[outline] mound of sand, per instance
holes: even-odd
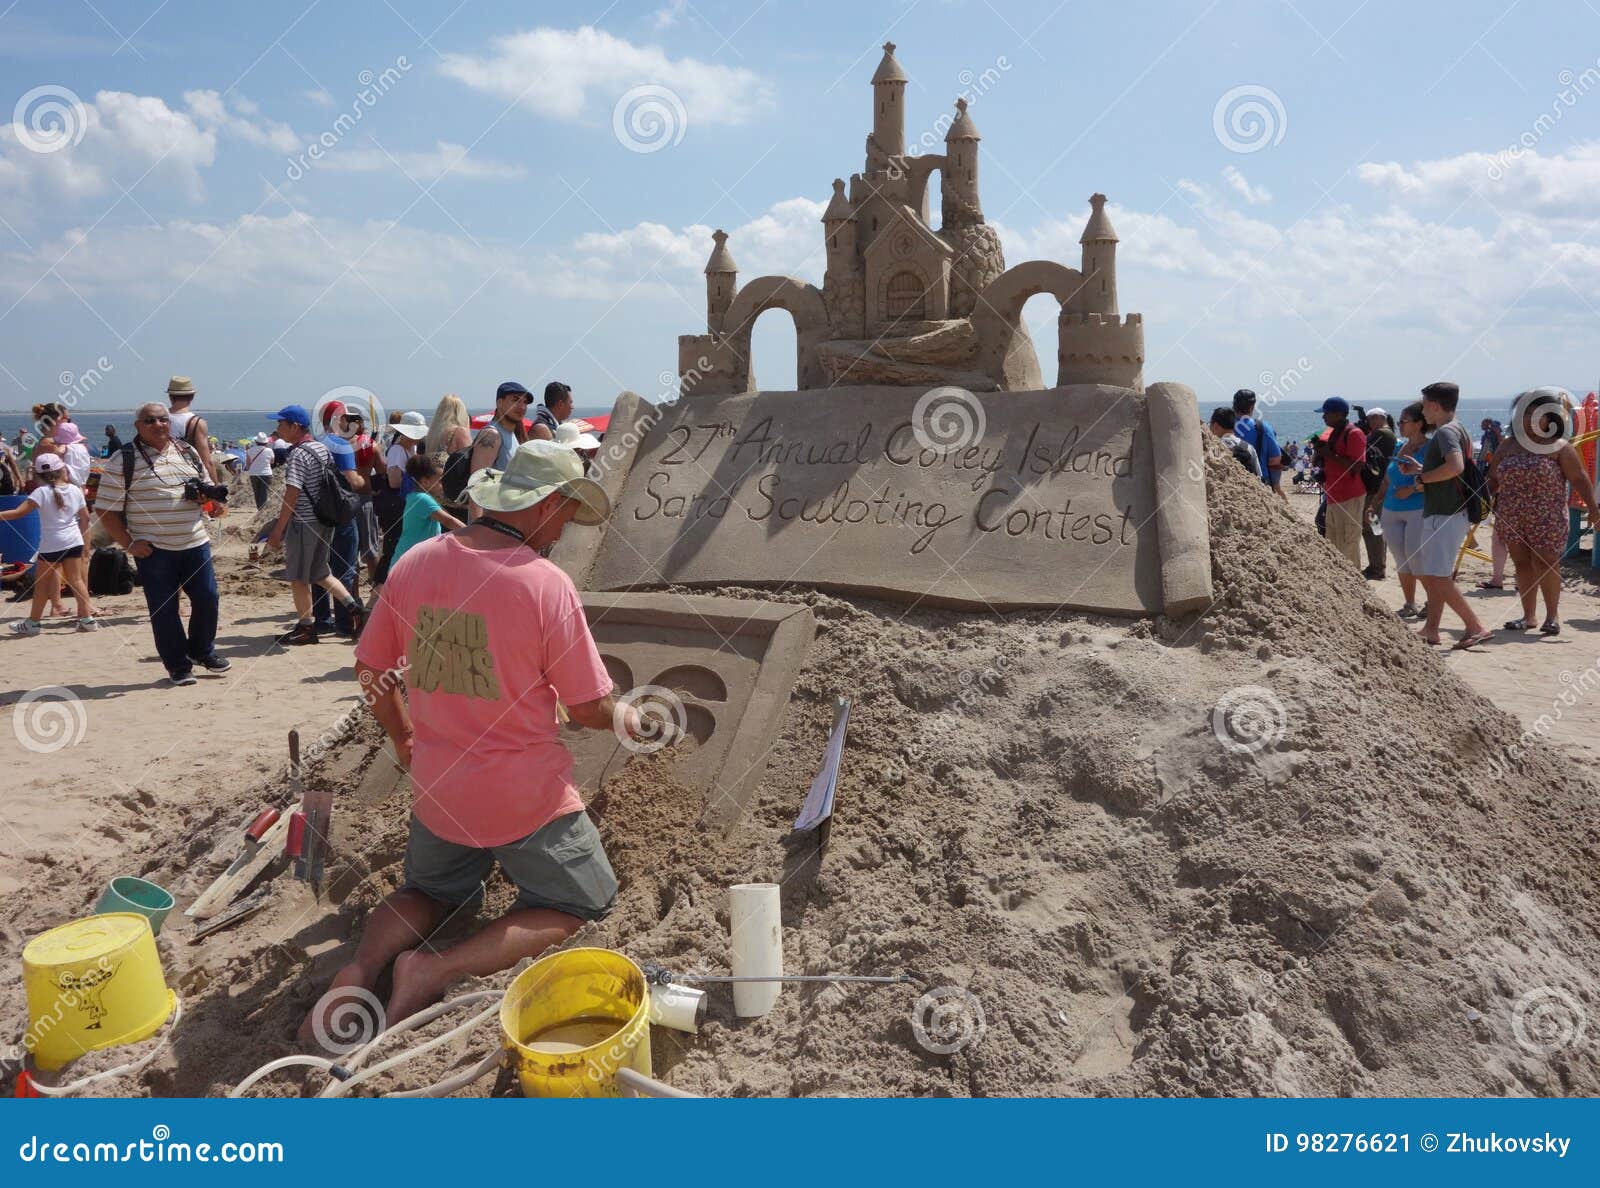
[[[736,1021],[726,989],[712,989],[710,1019],[697,1037],[655,1029],[656,1072],[676,1086],[710,1095],[865,1094],[1600,1094],[1600,1063],[1583,1023],[1600,1005],[1600,883],[1594,790],[1575,763],[1532,747],[1506,762],[1522,731],[1373,601],[1359,578],[1218,449],[1207,447],[1216,606],[1201,616],[1149,622],[1039,613],[981,616],[791,591],[724,591],[810,604],[819,628],[760,791],[743,823],[723,836],[699,825],[697,798],[672,784],[665,760],[636,764],[595,808],[622,884],[616,913],[575,937],[685,972],[727,970],[727,885],[756,879],[782,882],[786,961],[790,972],[914,973],[927,988],[960,987],[982,1008],[982,1035],[956,1052],[927,1051],[912,1027],[918,987],[788,986],[768,1017]],[[310,775],[339,789],[335,838],[347,865],[321,906],[288,877],[266,915],[191,948],[176,930],[161,941],[169,975],[188,1004],[175,1044],[143,1077],[144,1093],[214,1094],[293,1046],[292,1035],[370,907],[399,880],[408,789],[383,756],[375,724],[352,716]],[[261,790],[211,806],[172,808],[142,873],[193,895],[232,850],[212,843],[253,811]],[[47,871],[9,906],[6,946],[88,908],[97,879],[127,866],[125,853],[85,870]],[[786,835],[823,751],[834,694],[855,698],[832,833],[825,848]],[[384,1087],[419,1084],[470,1055],[458,1046]],[[11,1035],[26,1022],[18,989],[0,1017]],[[504,910],[512,891],[498,882],[482,912]],[[261,1089],[296,1094],[302,1084],[290,1073]],[[475,1091],[514,1092],[506,1074]]]

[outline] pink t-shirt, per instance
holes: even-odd
[[[558,737],[556,700],[571,706],[610,694],[613,684],[594,643],[575,587],[566,573],[524,546],[478,551],[447,534],[416,546],[395,566],[361,636],[355,656],[378,670],[405,665],[408,700],[414,729],[412,768],[415,814],[430,831],[446,841],[482,848],[509,843],[584,805],[572,780],[572,757]]]

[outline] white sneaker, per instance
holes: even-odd
[[[94,632],[100,630],[102,625],[96,618],[92,617],[78,618],[76,629],[80,632]]]
[[[11,634],[21,637],[29,637],[38,636],[42,630],[40,622],[29,619],[25,619],[10,623],[7,628]]]

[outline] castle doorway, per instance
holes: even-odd
[[[890,277],[885,294],[885,312],[888,320],[921,320],[925,318],[925,287],[921,278],[913,272],[902,271]]]

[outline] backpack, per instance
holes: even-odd
[[[1458,480],[1463,489],[1464,499],[1463,508],[1472,524],[1479,524],[1488,516],[1492,502],[1486,476],[1474,460],[1470,440],[1463,430],[1462,435],[1463,470]]]
[[[335,528],[349,524],[355,519],[359,503],[359,497],[350,487],[348,481],[329,453],[324,469],[323,480],[318,488],[312,510],[315,517],[322,524]],[[291,453],[305,443],[301,442],[291,449]]]
[[[447,455],[442,471],[442,487],[446,502],[459,505],[465,501],[465,492],[469,476],[470,457],[476,438],[465,447],[452,451]]]
[[[129,555],[121,548],[113,545],[94,549],[88,568],[88,581],[89,591],[92,596],[100,596],[131,593],[135,585],[135,568]]]
[[[1372,432],[1368,438],[1365,457],[1361,475],[1364,487],[1368,495],[1374,494],[1382,484],[1391,456],[1383,452],[1386,438]]]

